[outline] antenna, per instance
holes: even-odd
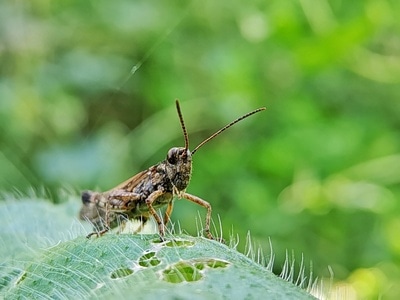
[[[242,116],[236,119],[220,129],[202,142],[196,147],[194,149],[191,153],[192,155],[201,147],[208,142],[227,129],[240,121],[254,114],[264,110],[266,109],[265,107],[261,107]],[[183,119],[182,119],[180,114],[179,105],[177,105],[178,109],[178,115],[179,113],[181,119],[181,123],[183,124]],[[181,126],[183,127],[184,131],[185,137],[187,137],[186,130],[184,129],[184,125]]]
[[[187,131],[184,122],[182,114],[179,103],[178,99],[176,99],[176,106],[178,114],[183,132],[185,143],[185,150],[188,150],[189,146],[189,141]]]

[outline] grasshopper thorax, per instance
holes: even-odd
[[[168,152],[167,157],[165,162],[166,164],[166,172],[168,177],[171,181],[174,187],[179,191],[184,191],[188,185],[191,177],[192,165],[192,156],[190,150],[183,147],[172,147]]]

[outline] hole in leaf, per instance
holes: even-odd
[[[116,279],[125,277],[131,275],[133,272],[134,271],[128,268],[121,268],[112,272],[110,276],[112,280],[113,279]]]
[[[168,247],[189,247],[194,245],[195,243],[192,241],[180,239],[174,239],[166,241],[160,241],[160,239],[155,239],[151,242],[158,244],[163,243]]]
[[[148,259],[149,259],[155,256],[156,252],[152,251],[154,252],[149,252],[143,255],[141,258]]]
[[[151,242],[154,244],[158,244],[163,243],[165,242],[159,238],[155,238],[157,239],[153,239]]]
[[[154,252],[150,252],[145,254],[139,258],[139,265],[143,267],[147,267],[156,266],[160,264],[161,262],[155,255],[157,254]]]
[[[171,240],[165,243],[167,244],[164,244],[168,247],[189,247],[194,245],[194,243],[193,241],[185,240]]]
[[[230,263],[224,261],[213,259],[208,259],[206,263],[208,267],[213,268],[223,268],[228,267],[226,266]]]
[[[201,262],[196,262],[194,266],[199,270],[203,270],[205,268],[205,264]]]
[[[195,261],[195,266],[198,270],[202,270],[206,267],[213,268],[224,268],[230,263],[221,260],[213,259],[200,259]]]
[[[189,282],[196,281],[200,280],[203,276],[199,271],[199,270],[189,263],[184,262],[180,262],[173,265],[167,269],[163,271],[163,279],[168,282],[173,283],[180,283],[184,281]]]

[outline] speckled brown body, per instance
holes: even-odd
[[[111,190],[101,193],[86,191],[82,192],[82,200],[83,204],[80,214],[80,219],[88,219],[94,224],[95,230],[101,232],[117,226],[130,219],[140,219],[144,225],[152,213],[152,208],[155,210],[166,205],[172,210],[174,196],[180,197],[184,192],[190,181],[192,166],[192,160],[190,151],[183,148],[170,148],[166,159],[158,164],[153,166],[146,170],[139,173]],[[168,222],[169,214],[164,217],[164,223]],[[151,199],[150,207],[148,199]]]

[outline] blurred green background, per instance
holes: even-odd
[[[162,160],[170,147],[184,145],[174,104],[175,98],[180,98],[192,148],[213,132],[238,116],[260,106],[266,106],[267,110],[240,123],[202,148],[194,157],[194,173],[188,191],[212,203],[214,222],[220,216],[225,238],[232,232],[240,237],[242,247],[248,230],[256,245],[261,245],[268,255],[270,237],[276,257],[276,273],[280,272],[287,249],[294,252],[296,260],[312,261],[314,275],[329,278],[332,268],[335,284],[346,298],[395,299],[400,293],[400,202],[400,22],[400,2],[393,0],[342,1],[282,0],[266,1],[188,1],[166,0],[34,1],[1,1],[0,6],[0,189],[4,191],[23,191],[46,189],[56,203],[58,190],[66,187],[76,192],[83,189],[107,190],[138,172]],[[180,201],[175,206],[173,221],[191,234],[196,234],[195,219],[199,211],[203,221],[204,211],[193,204]]]

